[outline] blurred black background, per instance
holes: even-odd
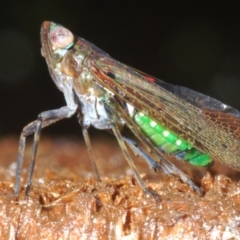
[[[182,85],[214,97],[228,104],[240,109],[240,10],[237,1],[139,1],[69,0],[58,0],[20,1],[8,0],[1,4],[0,47],[0,136],[11,134],[19,134],[25,125],[36,118],[39,113],[43,111],[58,108],[65,105],[63,95],[55,86],[51,79],[44,59],[40,53],[40,25],[45,20],[50,20],[62,24],[76,34],[90,41],[108,53],[114,58],[120,61],[173,84]],[[57,123],[43,131],[49,134],[79,134],[81,131],[75,118]]]

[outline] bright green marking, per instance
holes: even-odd
[[[151,119],[147,116],[143,114],[142,114],[141,118],[144,124],[149,124],[150,120]]]
[[[162,146],[163,148],[164,149],[165,149],[167,153],[171,153],[174,152],[179,149],[178,146],[175,145],[170,142],[168,142]]]
[[[148,124],[150,122],[150,118],[146,116],[142,113],[139,113],[135,115],[134,118],[135,122],[140,126],[145,125],[143,124]]]
[[[205,154],[203,154],[201,155],[196,158],[190,160],[189,163],[191,163],[193,165],[197,166],[201,166],[203,167],[209,165],[212,161],[209,155]]]
[[[154,129],[157,133],[162,133],[162,132],[164,128],[160,125],[159,124],[155,126]]]
[[[151,120],[149,124],[153,129],[155,126],[157,126],[157,123],[156,122]]]
[[[165,130],[163,132],[163,136],[167,138],[169,135],[170,134],[169,131]]]
[[[165,144],[166,142],[167,144],[167,140],[166,138],[161,135],[163,134],[156,133],[150,137],[151,141],[157,146],[159,147]]]
[[[194,148],[194,147],[184,140],[178,137],[176,134],[169,130],[165,128],[157,122],[154,121],[144,114],[139,112],[137,112],[133,117],[135,122],[140,128],[142,131],[153,143],[155,145],[162,148],[165,152],[174,154],[175,152],[182,151],[186,153],[184,157],[183,156],[183,160],[187,161],[193,165],[200,166],[206,166],[210,164],[211,163],[211,159],[209,155],[205,154]]]
[[[202,154],[201,152],[196,149],[192,148],[194,149],[192,149],[189,151],[188,152],[184,157],[183,160],[190,161],[192,159],[196,158]]]
[[[143,124],[141,127],[142,131],[149,137],[155,134],[156,133],[153,128],[152,128],[147,124]]]
[[[191,149],[193,147],[186,142],[186,141],[179,139],[175,142],[175,146],[176,144],[180,150],[183,151],[187,149]]]
[[[163,130],[163,134],[165,137],[164,133],[165,133],[169,132],[168,133],[166,137],[170,143],[175,143],[178,138],[176,135],[170,132],[165,130],[164,132]]]

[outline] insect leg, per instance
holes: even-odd
[[[29,168],[28,173],[27,184],[25,192],[25,197],[27,197],[31,186],[33,173],[34,169],[36,155],[38,147],[39,138],[40,138],[41,129],[50,125],[54,123],[59,120],[70,117],[75,113],[75,109],[71,109],[67,106],[66,106],[59,109],[47,111],[43,112],[39,114],[38,119],[32,122],[23,128],[23,130],[20,136],[19,147],[18,157],[17,161],[16,176],[14,190],[14,196],[18,198],[21,179],[21,175],[22,165],[24,154],[26,141],[26,137],[34,133],[34,138],[33,142],[31,159]]]
[[[80,101],[78,107],[78,108],[77,112],[78,111],[77,117],[78,121],[82,128],[82,131],[84,139],[87,149],[90,159],[92,165],[97,181],[101,182],[101,178],[96,164],[94,153],[91,142],[90,137],[88,132],[88,128],[92,125],[91,124],[88,120],[90,119],[87,119],[87,121],[84,121],[85,114],[82,114],[82,110],[80,106],[83,104]]]
[[[125,144],[124,139],[121,134],[119,129],[116,123],[117,123],[116,114],[115,116],[114,110],[111,105],[105,104],[105,106],[109,116],[109,125],[111,128],[114,134],[123,153],[125,158],[127,161],[137,180],[142,190],[146,193],[151,195],[157,199],[157,201],[159,200],[159,196],[156,192],[149,190],[140,176],[138,171],[128,150]]]
[[[169,175],[171,174],[166,167],[158,162],[157,162],[152,158],[145,152],[140,148],[138,147],[136,142],[135,142],[131,139],[128,138],[124,136],[121,137],[124,139],[124,140],[132,150],[135,154],[143,158],[149,165],[154,171],[158,172],[160,169],[164,171],[165,173]]]
[[[159,195],[153,191],[149,190],[146,186],[144,182],[140,176],[138,171],[135,165],[131,156],[130,155],[124,142],[124,140],[118,128],[119,127],[113,126],[112,129],[114,134],[118,141],[120,147],[128,163],[136,178],[140,186],[144,192],[151,195],[157,199],[158,201],[159,199]]]
[[[87,128],[82,127],[84,128],[82,130],[84,138],[86,144],[90,159],[91,163],[95,173],[96,177],[98,181],[101,181],[100,175],[96,164],[95,159],[93,152],[91,143]]]

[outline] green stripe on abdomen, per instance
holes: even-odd
[[[205,166],[210,165],[212,161],[210,156],[201,152],[195,148],[183,139],[179,137],[173,132],[169,130],[164,127],[159,123],[154,121],[146,115],[138,111],[133,117],[133,119],[140,128],[144,135],[151,140],[154,145],[160,148],[165,152],[171,154],[175,154],[180,152],[184,153],[182,157],[178,157],[178,154],[174,156],[187,161],[193,165],[198,166]]]

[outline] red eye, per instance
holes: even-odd
[[[55,50],[59,48],[64,48],[66,49],[73,45],[74,38],[73,34],[67,29],[63,27],[56,27],[50,32],[49,36],[49,40],[52,46],[52,49]]]

